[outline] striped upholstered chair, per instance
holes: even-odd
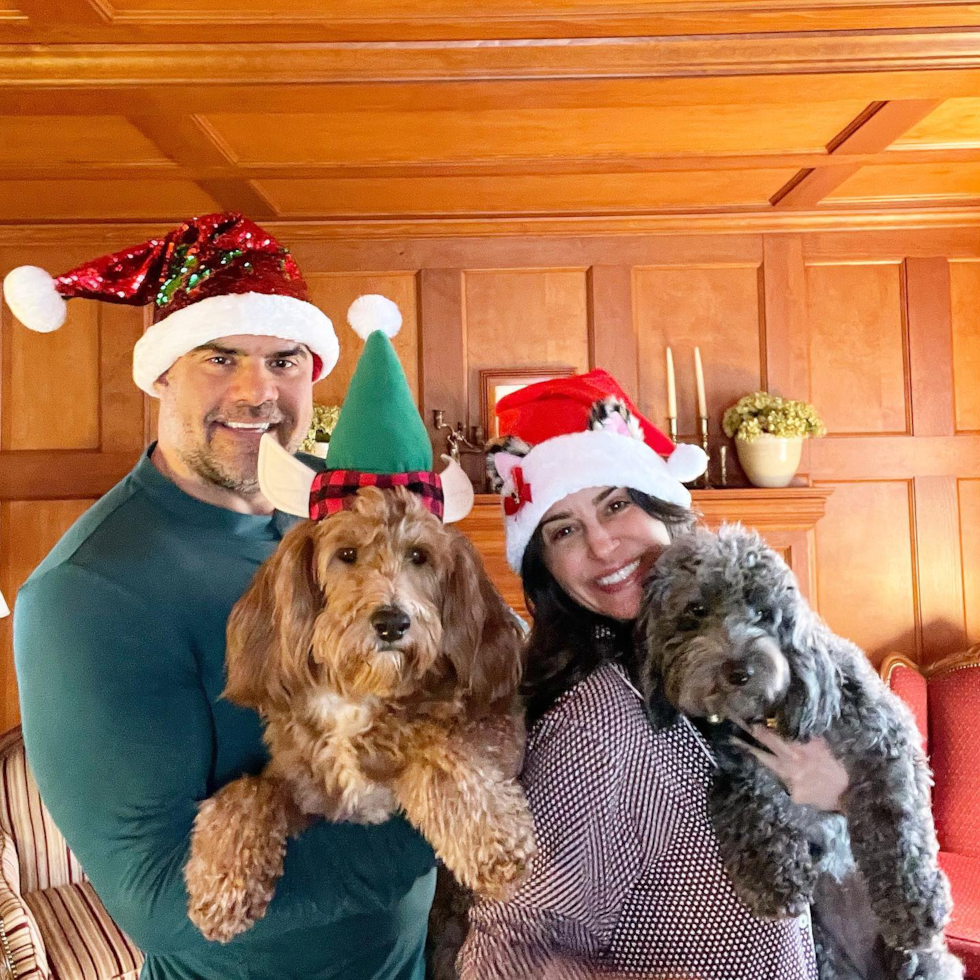
[[[81,867],[43,805],[26,761],[21,731],[18,727],[0,738],[0,979],[5,980],[136,980],[143,956],[106,913]]]

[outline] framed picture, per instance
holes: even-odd
[[[505,396],[530,385],[555,378],[571,376],[576,373],[573,367],[543,367],[541,368],[502,368],[484,369],[479,372],[481,395],[481,425],[487,441],[494,439],[499,435],[495,410],[497,403]]]

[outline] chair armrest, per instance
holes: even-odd
[[[917,664],[902,654],[893,653],[888,655],[881,663],[879,673],[883,681],[901,700],[910,710],[913,716],[921,738],[924,751],[929,754],[930,744],[929,701],[927,676]]]
[[[0,829],[0,963],[4,980],[36,975],[44,980],[50,980],[51,974],[43,941],[34,916],[20,894],[20,875],[17,851],[13,839]]]

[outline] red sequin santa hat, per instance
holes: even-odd
[[[512,445],[524,444],[514,451],[497,451],[491,459],[503,481],[507,562],[519,574],[525,549],[540,521],[552,505],[572,493],[594,486],[619,486],[638,490],[658,499],[686,507],[691,504],[690,492],[682,485],[701,476],[707,465],[707,456],[699,446],[674,443],[643,416],[611,375],[600,369],[586,374],[542,382],[505,396],[496,407],[500,432],[512,438]]]
[[[133,374],[137,386],[155,398],[154,383],[181,355],[219,338],[240,335],[272,336],[306,345],[314,358],[313,381],[326,376],[336,364],[340,348],[330,319],[310,302],[306,284],[290,252],[252,221],[232,211],[191,219],[166,235],[96,259],[56,277],[33,265],[16,268],[5,277],[2,288],[9,308],[24,325],[41,333],[56,330],[65,322],[67,299],[85,298],[136,306],[153,304],[153,322],[134,347]]]

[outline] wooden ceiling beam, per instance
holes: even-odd
[[[0,86],[29,90],[58,85],[61,91],[131,87],[135,79],[152,80],[153,86],[201,85],[201,65],[207,64],[207,85],[259,85],[332,83],[544,79],[680,78],[714,76],[780,76],[826,72],[902,71],[980,68],[980,30],[950,32],[873,32],[781,35],[777,45],[770,36],[711,37],[502,40],[488,46],[469,42],[320,44],[51,44],[39,51],[26,45],[0,45]]]
[[[830,159],[842,154],[880,154],[900,137],[937,108],[943,100],[898,100],[873,104],[827,146]],[[774,207],[785,209],[813,208],[866,164],[849,162],[844,166],[821,165],[800,171],[770,199]],[[895,152],[896,162],[901,160],[902,154]]]
[[[71,38],[85,44],[109,39],[120,42],[186,43],[206,39],[218,43],[428,41],[563,37],[576,38],[666,36],[870,30],[945,30],[980,27],[980,16],[975,5],[958,0],[845,0],[734,0],[730,2],[682,3],[659,0],[621,4],[617,10],[604,3],[552,2],[518,7],[514,4],[484,5],[483,9],[461,1],[419,4],[416,11],[401,11],[378,17],[356,0],[335,0],[321,10],[252,12],[227,9],[204,18],[199,7],[169,11],[122,10],[112,17],[111,39],[82,20],[72,24]],[[42,44],[49,39],[43,29],[16,39]],[[24,0],[36,6],[47,5],[45,0]],[[37,23],[42,29],[46,21],[40,17]],[[54,0],[67,5],[73,0]]]
[[[192,115],[163,114],[159,115],[129,115],[128,121],[186,173],[193,174],[192,179],[224,209],[244,212],[257,219],[276,218],[277,209],[256,185],[238,173],[234,154],[202,117]],[[200,171],[210,167],[220,168],[223,176],[202,178]],[[155,167],[154,172],[158,176],[161,168]]]
[[[113,9],[109,0],[17,0],[17,7],[27,16],[32,27],[41,29],[75,27],[89,28],[94,27],[105,28],[112,20]]]
[[[199,80],[177,83],[165,78],[152,81],[135,79],[101,88],[96,85],[53,84],[45,80],[42,54],[37,53],[34,79],[0,78],[0,114],[27,115],[112,115],[173,113],[176,105],[186,114],[409,111],[444,110],[468,111],[497,110],[508,112],[510,107],[556,111],[565,109],[724,105],[796,105],[814,102],[860,101],[975,97],[980,90],[980,66],[971,69],[786,75],[775,85],[765,76],[626,79],[498,80],[443,82],[405,82],[395,85],[372,82],[339,85],[293,81],[267,85],[246,84],[239,80],[224,85]]]
[[[868,166],[932,163],[965,164],[980,163],[980,147],[890,151],[858,154],[836,153],[831,156],[819,153],[753,154],[707,156],[645,156],[536,158],[505,158],[447,161],[418,160],[389,163],[184,164],[160,161],[0,165],[0,181],[33,180],[72,181],[105,181],[114,179],[216,181],[283,179],[335,179],[466,176],[559,175],[564,174],[604,174],[763,170],[792,168],[837,170]]]

